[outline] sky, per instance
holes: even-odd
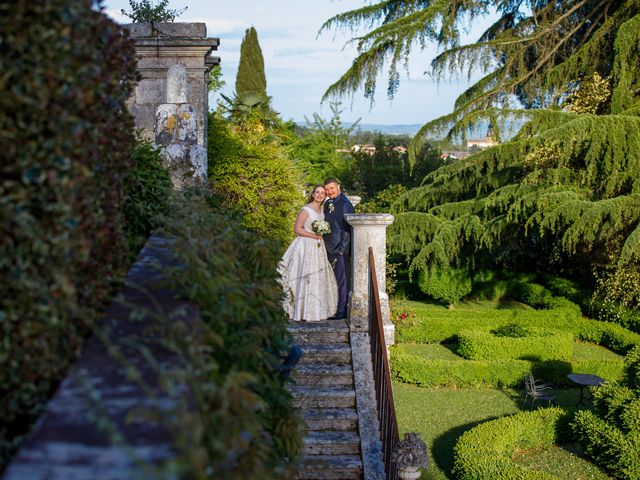
[[[232,95],[239,59],[240,45],[246,29],[252,26],[256,28],[264,57],[267,82],[267,92],[272,98],[272,105],[283,119],[304,123],[305,116],[309,118],[316,112],[325,118],[331,117],[328,103],[320,104],[324,91],[342,76],[356,56],[355,48],[346,43],[351,37],[335,31],[316,35],[322,24],[332,16],[370,3],[363,0],[247,0],[218,1],[206,0],[171,0],[170,7],[175,9],[188,8],[176,21],[206,23],[208,36],[220,38],[220,45],[215,55],[220,57],[223,76],[226,83],[223,93]],[[341,116],[344,121],[354,121],[360,117],[362,123],[387,125],[394,124],[421,124],[451,112],[455,97],[469,86],[465,78],[438,85],[424,73],[433,57],[438,53],[434,46],[422,51],[416,47],[410,59],[408,76],[403,74],[398,92],[392,102],[386,96],[386,76],[379,79],[374,106],[360,93],[342,100],[343,112]],[[129,21],[121,13],[121,9],[130,10],[129,0],[104,0],[103,5],[107,14],[119,23]],[[467,38],[476,39],[489,21],[473,24]],[[210,98],[210,105],[216,105],[216,98]]]

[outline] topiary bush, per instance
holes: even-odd
[[[392,347],[391,364],[391,369],[395,378],[403,382],[423,386],[454,386],[458,387],[473,386],[489,386],[499,388],[521,385],[524,378],[532,369],[532,362],[525,360],[504,360],[494,361],[488,360],[466,361],[455,361],[435,359],[429,360],[409,353],[400,345]]]
[[[425,269],[421,270],[419,277],[419,286],[422,291],[436,300],[440,300],[451,306],[463,298],[471,292],[472,288],[472,282],[468,272],[464,269],[451,267],[446,269],[439,268]]]
[[[577,413],[571,425],[576,436],[589,456],[604,469],[617,478],[628,480],[640,480],[640,385],[638,374],[640,370],[640,348],[636,347],[625,357],[625,370],[622,384],[606,383],[594,392],[594,411],[582,410]]]
[[[527,335],[519,337],[498,336],[489,332],[473,330],[460,331],[457,336],[459,343],[458,354],[467,359],[472,360],[526,359],[535,361],[556,360],[571,360],[573,353],[573,336],[570,332],[532,327],[527,327]]]
[[[558,480],[555,475],[539,470],[533,471],[512,461],[511,458],[517,450],[535,450],[553,446],[561,436],[568,419],[566,412],[559,408],[547,408],[529,412],[524,412],[486,422],[464,433],[458,440],[454,449],[454,462],[453,473],[458,480]]]
[[[113,282],[124,271],[127,250],[123,232],[123,207],[126,173],[130,166],[133,143],[133,122],[124,105],[136,78],[134,49],[119,27],[98,10],[99,4],[86,0],[53,0],[45,2],[16,0],[0,4],[0,130],[2,134],[0,157],[0,324],[2,347],[0,351],[0,469],[6,461],[73,359],[79,354],[85,336],[95,317],[95,312],[110,294]]]
[[[539,284],[531,282],[520,282],[515,285],[512,294],[515,299],[535,308],[545,308],[551,300],[553,296],[551,292],[543,286]]]
[[[563,305],[559,307],[541,310],[506,310],[464,311],[460,310],[456,312],[456,321],[452,321],[450,313],[444,309],[430,312],[428,318],[418,318],[410,323],[399,325],[396,332],[396,341],[408,343],[434,343],[455,341],[458,331],[472,329],[486,332],[514,322],[525,328],[536,327],[559,330],[572,333],[575,339],[602,345],[620,354],[626,354],[636,345],[640,346],[640,335],[613,323],[583,318],[573,303]]]

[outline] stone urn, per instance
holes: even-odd
[[[415,480],[421,477],[420,467],[427,469],[429,464],[427,455],[426,446],[417,433],[410,432],[405,434],[404,440],[399,442],[391,454],[391,461],[396,463],[399,478],[405,480]]]
[[[403,480],[415,480],[420,478],[421,474],[419,467],[412,467],[408,466],[398,470],[398,477]]]

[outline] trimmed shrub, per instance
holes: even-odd
[[[471,292],[472,288],[472,283],[468,272],[464,269],[451,267],[446,269],[434,268],[430,270],[421,270],[419,278],[419,285],[421,290],[426,294],[437,300],[443,301],[448,305],[454,304]]]
[[[517,283],[514,289],[513,294],[514,299],[536,308],[546,308],[553,296],[551,292],[543,286],[536,283],[520,282],[522,283]]]
[[[576,413],[572,426],[575,434],[583,445],[587,454],[599,465],[617,478],[621,479],[636,480],[640,479],[640,432],[636,431],[627,434],[590,411],[586,410],[581,410]]]
[[[564,278],[547,274],[542,274],[541,279],[542,283],[556,296],[565,298],[582,307],[588,300],[590,295],[588,291],[580,286],[579,284],[571,280]]]
[[[457,336],[459,343],[458,353],[464,358],[471,360],[521,359],[537,361],[552,360],[571,360],[573,353],[573,335],[569,332],[531,327],[526,328],[529,335],[517,338],[502,336],[497,336],[489,332],[469,330],[459,332]]]
[[[575,434],[589,456],[595,460],[599,465],[617,478],[628,480],[640,480],[640,390],[636,376],[640,368],[640,348],[635,347],[625,358],[624,384],[606,383],[594,392],[594,411],[579,411],[571,425]]]
[[[401,345],[392,347],[391,362],[391,367],[394,377],[403,382],[424,386],[490,386],[500,388],[520,385],[527,374],[531,372],[532,363],[524,360],[471,361],[428,360],[406,352]]]
[[[0,469],[43,406],[71,362],[80,352],[84,337],[92,325],[96,312],[111,293],[113,282],[125,271],[127,250],[123,232],[123,205],[126,174],[130,166],[133,143],[133,122],[124,105],[137,74],[134,49],[117,24],[92,7],[92,2],[85,0],[52,0],[44,2],[15,0],[3,3],[0,18],[0,87],[0,129],[2,136],[0,155],[0,322],[2,347],[0,351]]]
[[[517,450],[528,450],[546,448],[554,445],[567,420],[566,412],[558,408],[547,408],[518,414],[486,422],[464,433],[458,440],[454,449],[454,464],[453,473],[458,480],[492,480],[496,479],[511,480],[557,480],[557,476],[541,471],[533,471],[513,462],[511,458]]]
[[[624,383],[632,389],[640,393],[640,345],[629,352],[625,357],[625,368]]]
[[[515,310],[456,311],[456,320],[452,321],[451,312],[443,309],[429,312],[428,318],[419,317],[414,322],[399,325],[396,334],[397,341],[408,343],[435,343],[455,341],[457,333],[462,330],[488,331],[515,322],[524,328],[535,327],[553,329],[572,333],[575,338],[604,346],[620,354],[625,354],[635,346],[640,346],[640,335],[632,332],[616,324],[582,318],[578,311],[571,307],[561,307],[548,310]]]
[[[591,360],[587,362],[573,362],[557,360],[537,361],[513,359],[491,360],[459,360],[429,359],[407,352],[400,344],[392,348],[391,366],[394,377],[403,382],[423,386],[490,386],[499,388],[508,387],[521,387],[524,377],[530,373],[553,383],[557,386],[573,386],[566,376],[570,373],[589,373],[598,375],[610,381],[617,381],[622,378],[623,370],[622,361],[617,362],[609,360]]]

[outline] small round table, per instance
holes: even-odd
[[[576,384],[580,387],[580,397],[578,403],[575,405],[585,404],[586,397],[584,392],[588,391],[589,387],[598,387],[604,383],[604,379],[596,375],[592,374],[567,374],[567,378]]]

